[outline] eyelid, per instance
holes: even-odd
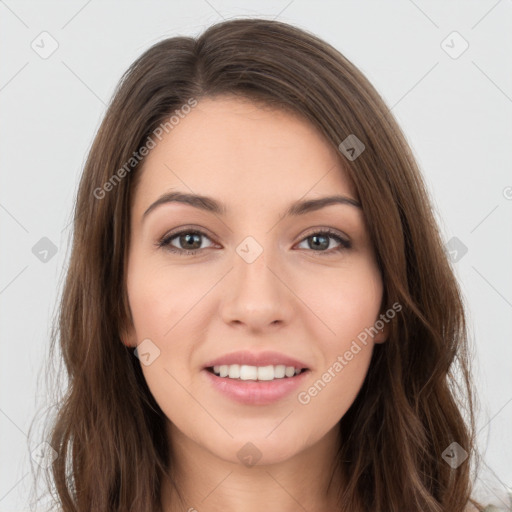
[[[183,233],[196,233],[205,236],[213,241],[214,237],[206,228],[201,227],[194,225],[184,225],[166,232],[159,240],[165,240],[174,237]]]
[[[305,233],[301,235],[301,241],[310,236],[314,234],[321,233],[327,233],[338,237],[344,241],[344,242],[351,243],[350,238],[348,235],[338,229],[324,226],[314,226],[316,227],[309,228]]]

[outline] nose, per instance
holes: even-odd
[[[247,329],[255,332],[278,327],[289,323],[298,306],[293,304],[295,300],[291,285],[284,274],[275,263],[271,263],[266,256],[266,251],[263,251],[255,260],[249,263],[236,253],[234,254],[232,271],[228,275],[222,291],[223,297],[221,309],[221,315],[225,323],[233,325],[245,325]]]

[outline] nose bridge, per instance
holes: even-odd
[[[279,322],[288,321],[292,313],[291,294],[287,287],[282,283],[283,277],[279,278],[275,275],[280,272],[275,268],[278,258],[274,258],[275,247],[263,247],[269,244],[272,237],[265,237],[266,243],[259,237],[261,242],[252,236],[248,236],[239,243],[233,255],[233,270],[230,274],[228,287],[223,300],[223,316],[225,321],[243,323],[249,326],[261,328]]]
[[[271,253],[274,249],[269,246],[268,240],[259,242],[252,236],[247,236],[236,248],[236,256],[233,263],[235,267],[235,273],[234,277],[237,281],[235,287],[239,294],[247,292],[254,301],[264,299],[268,302],[280,295],[278,288],[281,285],[269,268],[272,264],[271,261],[276,259],[271,257]]]

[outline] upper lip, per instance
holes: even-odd
[[[240,365],[259,366],[259,367],[271,365],[283,365],[303,369],[303,368],[308,369],[308,366],[303,362],[293,357],[273,351],[254,352],[246,351],[237,351],[220,356],[206,363],[205,368],[209,368],[214,366],[238,364]]]

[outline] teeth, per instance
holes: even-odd
[[[286,377],[290,377],[294,376],[295,372],[295,369],[292,367],[286,367],[285,369],[285,373]]]
[[[286,371],[286,367],[283,365],[278,365],[274,367],[274,378],[284,378],[285,376]]]
[[[229,368],[229,372],[228,374],[229,378],[236,379],[240,377],[240,366],[237,364],[233,365],[230,365]]]
[[[221,365],[213,367],[213,371],[217,376],[243,380],[252,380],[269,381],[286,377],[292,377],[300,373],[302,369],[283,365],[271,365],[260,367],[234,364],[232,365]]]
[[[241,364],[240,371],[240,379],[243,380],[257,380],[258,376],[258,368],[254,366],[242,365]]]

